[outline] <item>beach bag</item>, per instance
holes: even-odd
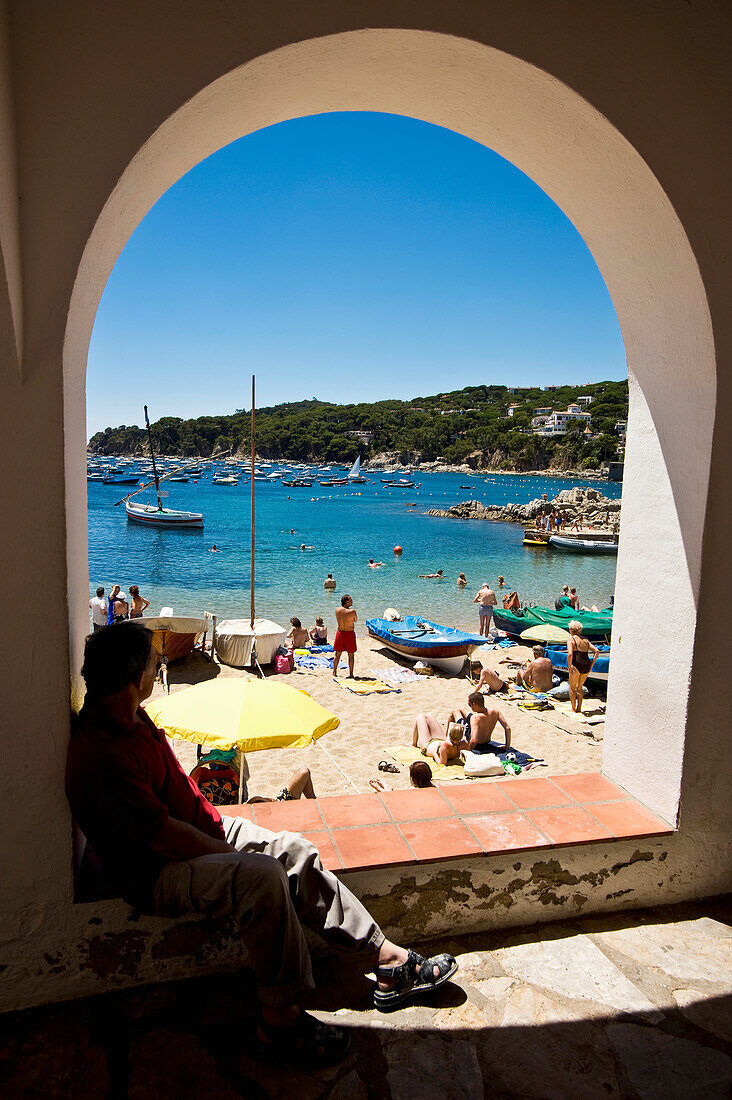
[[[492,753],[484,753],[480,754],[467,750],[464,753],[465,762],[464,769],[465,775],[475,778],[499,775],[504,775],[504,770],[502,762],[496,754]]]
[[[239,783],[239,776],[230,765],[212,762],[211,764],[200,763],[195,766],[190,774],[206,799],[215,806],[235,805],[238,801]]]
[[[290,653],[284,654],[278,653],[275,659],[275,666],[277,674],[289,674],[294,669],[294,656]]]

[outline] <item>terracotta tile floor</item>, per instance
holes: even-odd
[[[251,817],[261,826],[275,830],[286,829],[304,832],[319,847],[324,864],[336,873],[373,867],[544,847],[556,847],[596,841],[672,833],[673,829],[609,780],[597,772],[548,778],[492,779],[439,788],[329,797],[316,800],[262,803],[253,806],[224,808],[224,812]]]

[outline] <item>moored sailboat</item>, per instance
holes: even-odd
[[[143,406],[150,449],[155,487],[157,498],[157,507],[152,504],[144,504],[132,501],[131,497],[137,494],[129,494],[124,500],[127,517],[129,521],[150,526],[168,528],[203,528],[203,517],[202,513],[165,508],[162,503],[160,488],[160,479],[156,464],[148,413],[147,406]],[[148,486],[143,486],[139,492]]]

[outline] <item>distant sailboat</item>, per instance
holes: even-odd
[[[360,475],[361,467],[361,458],[360,451],[352,466],[347,478],[348,482],[352,484],[363,484],[367,483],[368,479]]]
[[[143,504],[131,501],[131,497],[137,494],[129,494],[125,499],[125,508],[128,520],[149,526],[169,528],[203,527],[203,517],[201,513],[163,508],[159,484],[160,480],[156,465],[148,414],[147,406],[144,406],[144,411],[153,469],[154,481],[158,503],[156,508],[153,504]],[[139,492],[148,486],[142,486]]]

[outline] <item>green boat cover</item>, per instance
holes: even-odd
[[[497,608],[494,609],[494,620],[497,627],[513,635],[520,635],[524,629],[541,624],[550,624],[568,630],[569,621],[577,620],[582,623],[584,635],[591,641],[609,640],[612,629],[613,614],[611,609],[598,612],[575,611],[571,608],[563,608],[559,611],[538,607],[530,607],[516,613]]]

